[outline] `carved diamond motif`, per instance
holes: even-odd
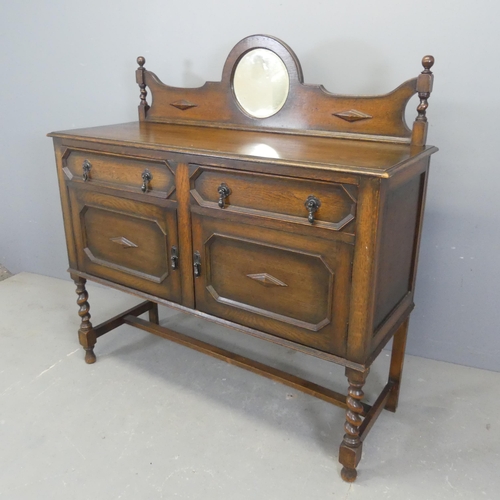
[[[269,274],[265,273],[260,273],[256,274],[250,274],[246,276],[250,278],[267,287],[276,286],[280,286],[284,287],[288,286],[288,285]]]
[[[124,249],[131,248],[139,248],[137,247],[139,246],[134,243],[123,237],[117,237],[113,238],[109,239],[114,243],[121,245]]]
[[[172,106],[183,111],[195,107],[197,107],[197,104],[195,104],[189,101],[182,99],[183,100],[176,101],[170,104]]]
[[[351,110],[341,112],[337,113],[333,113],[333,115],[346,121],[351,122],[370,119],[372,118],[372,116],[361,112],[356,110],[351,109]]]

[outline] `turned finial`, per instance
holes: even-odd
[[[431,55],[427,55],[423,57],[422,62],[422,67],[423,65],[424,69],[421,74],[432,74],[431,69],[434,64],[435,60],[433,56]]]
[[[145,78],[145,71],[144,65],[146,61],[145,57],[140,56],[136,59],[139,66],[136,72],[137,82],[140,88],[140,117],[144,117],[149,107],[147,103],[147,94]]]
[[[417,107],[417,111],[418,113],[413,126],[411,143],[415,146],[424,146],[426,142],[428,127],[426,113],[428,106],[428,100],[431,94],[432,90],[434,76],[431,70],[434,64],[435,60],[432,55],[425,55],[422,59],[423,70],[416,80],[416,90],[420,101]]]
[[[434,57],[430,55],[425,55],[422,60],[422,65],[424,69],[419,77],[417,81],[417,89],[420,102],[417,108],[418,115],[415,121],[422,122],[427,122],[426,111],[428,107],[428,101],[432,88],[432,81],[433,77],[431,69],[435,62]]]

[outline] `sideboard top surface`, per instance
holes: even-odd
[[[407,144],[401,144],[320,137],[303,136],[274,133],[186,125],[144,122],[132,122],[121,124],[55,132],[48,135],[66,140],[84,140],[88,142],[157,150],[174,153],[183,153],[205,157],[212,157],[278,164],[291,164],[308,168],[320,168],[334,171],[381,177],[390,177],[394,171],[399,170],[416,158],[427,156],[438,150],[435,146],[413,147]]]

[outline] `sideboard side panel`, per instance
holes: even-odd
[[[375,304],[373,326],[376,332],[396,307],[409,293],[412,297],[413,292],[424,203],[427,173],[426,169],[401,184],[397,183],[393,186],[389,186],[383,211],[380,246],[377,265],[377,276],[375,292]]]

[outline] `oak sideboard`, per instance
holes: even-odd
[[[81,325],[78,333],[87,363],[94,363],[96,339],[118,326],[128,324],[266,376],[346,409],[345,432],[339,452],[343,480],[355,481],[363,441],[383,409],[397,410],[409,316],[414,306],[414,290],[430,157],[438,148],[426,145],[428,100],[432,87],[432,55],[422,58],[423,71],[388,94],[377,96],[347,96],[332,94],[320,86],[304,84],[300,63],[291,48],[273,36],[253,35],[239,42],[228,55],[220,82],[208,82],[198,89],[167,86],[145,67],[145,58],[139,57],[136,79],[140,89],[138,122],[53,133],[70,271],[76,284]],[[174,331],[158,323],[158,304],[182,310],[259,338],[344,366],[347,379],[347,396],[298,377]],[[91,324],[86,279],[142,297],[145,302],[97,326]],[[363,401],[363,386],[373,361],[392,337],[394,341],[388,382],[372,406]],[[417,93],[419,101],[412,129],[405,124],[404,113],[409,99]],[[148,320],[138,317],[148,312]]]

